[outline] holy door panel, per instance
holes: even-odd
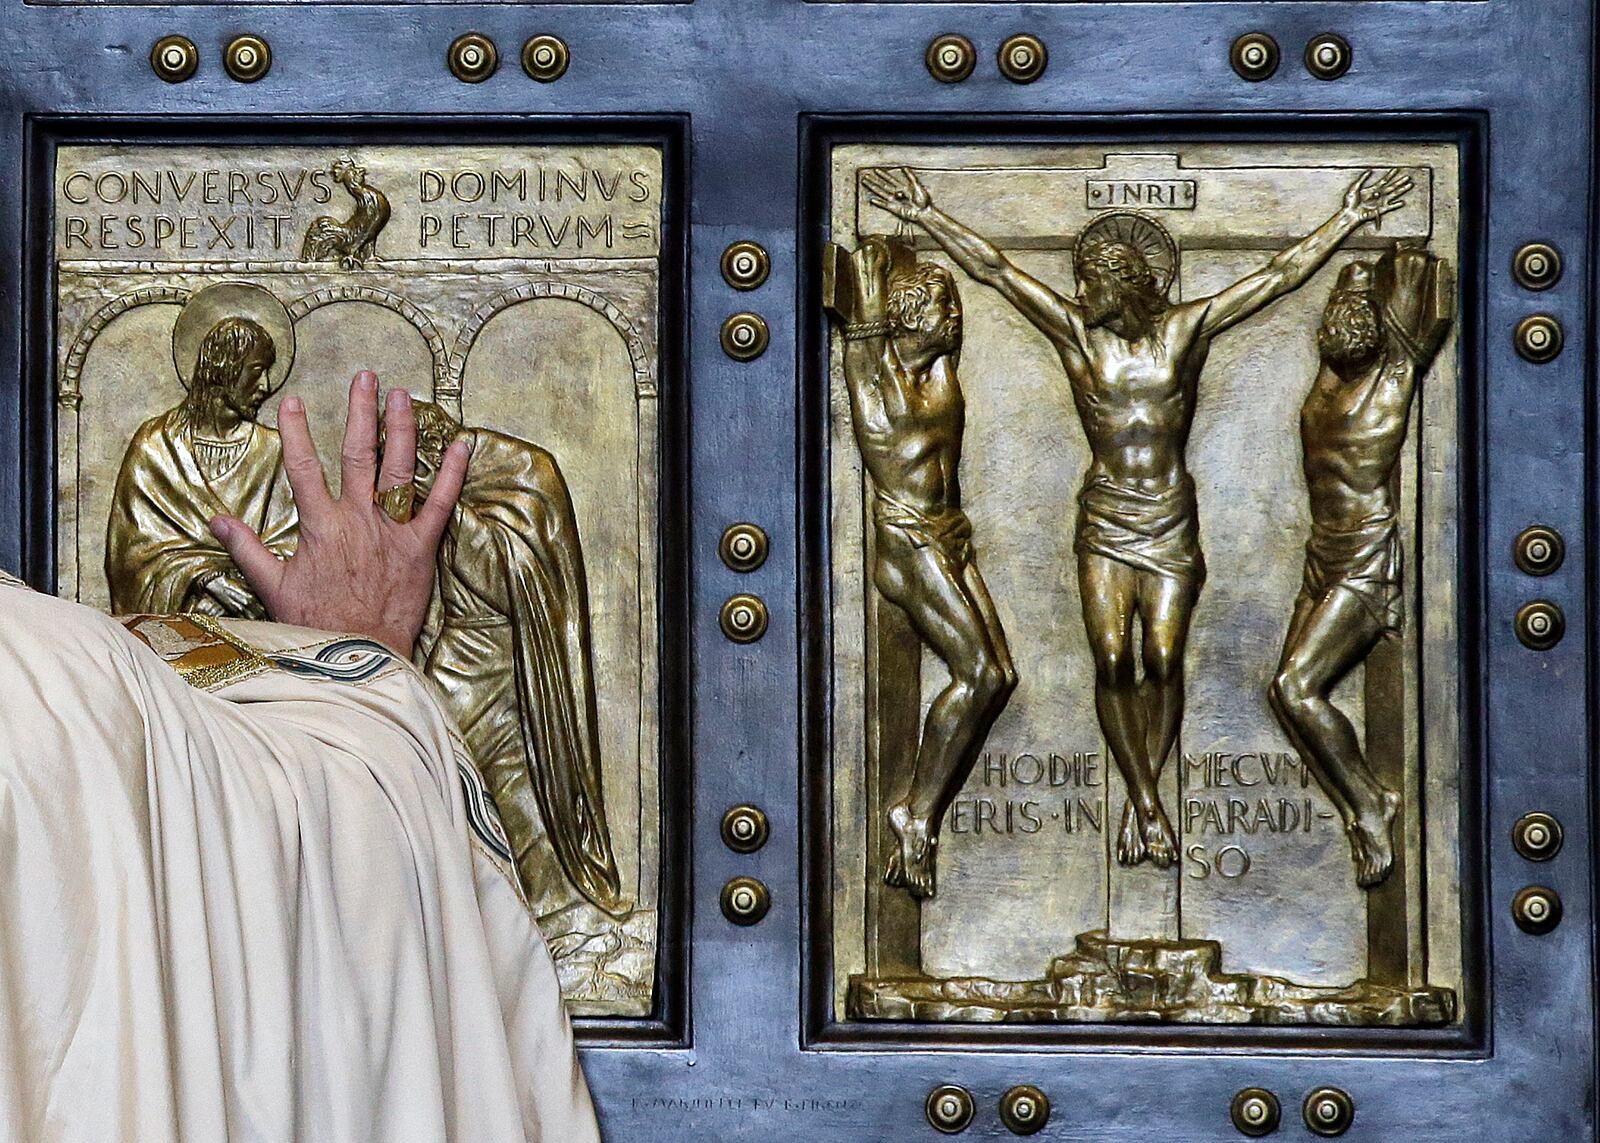
[[[425,402],[421,497],[443,442],[471,437],[473,485],[439,560],[437,597],[420,657],[480,763],[479,842],[511,850],[562,975],[607,1143],[1043,1138],[1119,1143],[1253,1138],[1573,1143],[1594,1136],[1593,593],[1594,416],[1593,9],[1589,0],[1388,3],[769,0],[541,3],[0,1],[0,570],[106,610],[262,614],[204,523],[219,508],[245,515],[281,551],[297,542],[274,430],[279,399],[301,397],[331,463],[351,373],[366,367]]]
[[[1462,960],[1456,598],[1458,154],[1452,144],[1142,144],[1138,148],[841,146],[833,154],[832,235],[823,284],[836,327],[831,370],[835,1000],[840,1019],[1444,1026],[1457,1022]]]
[[[303,399],[323,458],[337,458],[349,377],[364,367],[417,400],[421,462],[415,496],[425,498],[444,449],[460,435],[473,447],[472,470],[438,560],[436,597],[416,658],[455,715],[500,819],[482,823],[482,838],[513,857],[575,1015],[646,1016],[654,1005],[660,865],[657,598],[657,375],[663,168],[659,150],[645,146],[477,147],[383,145],[357,148],[65,146],[57,153],[55,219],[58,344],[58,546],[60,593],[120,614],[182,612],[264,619],[264,611],[205,524],[216,513],[244,518],[281,555],[294,550],[297,524],[274,422],[278,395]]]

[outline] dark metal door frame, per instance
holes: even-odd
[[[31,158],[62,116],[110,137],[117,118],[199,117],[339,134],[338,116],[382,117],[385,131],[403,135],[412,116],[451,128],[583,134],[588,123],[644,115],[684,122],[687,251],[682,345],[687,391],[686,627],[689,701],[668,712],[685,738],[684,861],[676,869],[690,949],[681,962],[684,1008],[665,1013],[645,1044],[608,1036],[584,1052],[609,1139],[934,1139],[921,1104],[936,1083],[961,1082],[979,1099],[971,1138],[1008,1138],[994,1111],[1000,1092],[1024,1081],[1045,1088],[1057,1108],[1041,1139],[1235,1138],[1226,1113],[1233,1092],[1259,1084],[1284,1097],[1287,1138],[1308,1138],[1295,1113],[1301,1094],[1323,1083],[1348,1089],[1359,1108],[1349,1140],[1576,1140],[1591,1137],[1595,1083],[1591,807],[1589,564],[1583,490],[1600,495],[1592,464],[1592,10],[1580,0],[1132,4],[854,4],[772,0],[707,0],[671,5],[39,6],[0,0],[0,564],[46,575],[51,465],[45,280],[37,275],[50,234],[28,223],[51,190]],[[1485,217],[1466,231],[1477,244],[1476,310],[1464,310],[1466,375],[1483,382],[1465,401],[1466,535],[1467,671],[1483,699],[1466,713],[1480,749],[1476,847],[1482,923],[1474,935],[1484,974],[1482,1034],[1457,1047],[1298,1043],[1137,1049],[1126,1043],[1053,1041],[829,1040],[806,997],[818,899],[808,896],[819,686],[826,616],[805,586],[822,559],[814,397],[823,345],[810,268],[824,234],[806,199],[822,116],[921,117],[972,132],[1011,122],[1032,133],[1114,133],[1122,117],[1217,118],[1217,130],[1252,130],[1296,116],[1374,117],[1373,130],[1441,112],[1477,124]],[[1531,581],[1511,563],[1512,538],[1531,522],[1556,526],[1567,538],[1567,563],[1554,577]],[[1532,808],[1561,814],[1567,849],[1551,866],[1529,866],[1510,847],[1511,822]],[[469,29],[493,36],[507,62],[489,82],[464,86],[445,69],[445,46]],[[1519,290],[1509,273],[1513,250],[1532,239],[1557,245],[1567,260],[1564,281],[1542,296]],[[999,76],[992,56],[1004,36],[1024,30],[1048,42],[1052,63],[1040,81],[1020,87]],[[772,280],[753,294],[736,294],[717,272],[723,247],[740,238],[761,242],[773,254]],[[746,647],[725,640],[716,621],[721,601],[738,590],[760,593],[773,614],[767,637]],[[752,857],[729,852],[713,827],[730,804],[758,803],[772,817],[772,843]],[[766,566],[740,577],[715,558],[722,528],[739,519],[759,523],[774,539]],[[955,30],[978,44],[980,67],[964,84],[941,85],[922,66],[927,42]],[[1286,48],[1283,68],[1264,84],[1240,81],[1227,62],[1234,36],[1269,31]],[[1567,919],[1551,936],[1529,937],[1512,923],[1510,898],[1530,882],[1557,889]],[[1564,609],[1568,635],[1553,651],[1531,652],[1514,638],[1511,616],[1535,596]],[[767,354],[747,364],[726,357],[717,340],[722,319],[741,308],[760,311],[773,329]],[[554,85],[530,82],[513,62],[524,39],[549,31],[571,45],[572,69]],[[261,35],[273,45],[273,70],[253,86],[232,82],[220,67],[221,44],[240,31]],[[1553,314],[1567,330],[1567,352],[1537,366],[1516,356],[1510,331],[1533,311]],[[717,890],[740,873],[772,887],[772,913],[749,929],[723,920]],[[182,85],[163,84],[146,61],[151,44],[178,31],[201,46],[201,73]],[[1336,82],[1314,80],[1298,62],[1299,46],[1328,30],[1353,43],[1355,66]]]

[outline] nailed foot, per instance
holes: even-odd
[[[1365,888],[1375,887],[1386,880],[1393,868],[1394,858],[1391,834],[1392,826],[1400,804],[1400,797],[1396,792],[1384,789],[1381,793],[1378,805],[1368,812],[1357,814],[1347,825],[1358,886]]]
[[[1117,847],[1118,864],[1131,867],[1149,859],[1158,869],[1169,869],[1177,859],[1178,843],[1173,829],[1159,802],[1148,812],[1138,809],[1133,801],[1129,801],[1125,806]]]
[[[935,895],[935,840],[932,836],[928,820],[913,815],[908,805],[900,803],[890,807],[887,815],[889,824],[899,840],[898,849],[891,855],[885,874],[885,884],[906,888],[915,898],[924,899]]]

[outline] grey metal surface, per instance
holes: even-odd
[[[927,1091],[943,1081],[967,1085],[979,1108],[967,1138],[1010,1139],[997,1116],[1000,1093],[1020,1082],[1040,1086],[1055,1109],[1041,1140],[1228,1140],[1231,1096],[1250,1085],[1273,1089],[1285,1105],[1284,1139],[1310,1139],[1298,1116],[1304,1094],[1325,1083],[1350,1091],[1358,1110],[1347,1140],[1577,1140],[1591,1137],[1594,1096],[1591,730],[1587,687],[1591,390],[1591,8],[1580,0],[1324,4],[810,4],[794,0],[701,0],[689,5],[44,7],[2,0],[0,47],[0,563],[50,586],[51,375],[45,233],[32,221],[51,188],[39,155],[50,116],[88,122],[98,138],[121,138],[117,117],[211,117],[279,138],[414,132],[583,135],[596,120],[661,115],[688,168],[686,289],[679,404],[687,453],[662,474],[688,497],[686,561],[666,560],[663,596],[686,602],[689,678],[662,706],[687,803],[674,809],[687,847],[677,868],[690,951],[667,965],[679,984],[648,1044],[602,1028],[584,1053],[608,1140],[808,1138],[819,1142],[938,1138],[922,1113]],[[819,115],[850,115],[853,137],[877,137],[914,116],[919,137],[1123,137],[1181,130],[1209,138],[1434,133],[1444,112],[1476,142],[1477,200],[1464,203],[1461,581],[1466,882],[1478,890],[1465,941],[1481,972],[1483,1022],[1466,1041],[1279,1039],[1249,1030],[1182,1039],[1162,1029],[1085,1037],[1049,1029],[927,1038],[890,1026],[867,1038],[824,1026],[815,990],[820,894],[804,838],[827,824],[808,784],[825,753],[826,606],[816,573],[826,561],[822,477],[824,333],[812,272],[824,215],[800,204],[817,185]],[[445,70],[445,46],[468,29],[495,37],[505,63],[489,82],[466,87]],[[921,63],[926,42],[948,29],[964,32],[979,46],[978,71],[959,86],[935,83]],[[1532,808],[1557,812],[1567,833],[1561,857],[1534,868],[1511,849],[1512,823]],[[1568,540],[1565,566],[1536,582],[1514,568],[1512,540],[1531,522],[1556,526]],[[1002,79],[993,62],[999,41],[1018,30],[1041,35],[1052,51],[1049,71],[1028,87]],[[750,295],[731,290],[717,272],[721,250],[736,238],[761,241],[773,256],[772,280]],[[746,576],[725,569],[715,554],[722,528],[738,519],[760,523],[774,540],[767,564]],[[1569,634],[1552,652],[1532,652],[1516,641],[1511,616],[1535,595],[1560,603]],[[572,46],[572,70],[553,85],[531,83],[514,64],[523,39],[539,31],[559,34]],[[1512,252],[1530,239],[1554,243],[1567,259],[1562,284],[1534,297],[1510,276]],[[1516,356],[1510,330],[1535,309],[1556,315],[1568,332],[1567,352],[1541,367]],[[773,617],[765,639],[742,647],[722,638],[716,611],[736,590],[760,593]],[[1233,37],[1260,28],[1284,47],[1279,74],[1260,85],[1241,82],[1227,63]],[[1514,926],[1509,901],[1531,882],[1559,890],[1567,918],[1551,936],[1529,937]],[[732,362],[717,344],[722,319],[748,307],[769,319],[773,344],[755,363]],[[748,857],[723,847],[716,823],[735,802],[758,804],[771,816],[772,842]],[[721,916],[717,890],[738,873],[771,886],[773,910],[758,926],[734,927]],[[149,70],[149,45],[167,32],[187,33],[202,49],[199,75],[170,87]],[[272,73],[248,87],[222,73],[221,44],[247,30],[272,43]],[[1354,44],[1354,67],[1333,83],[1311,79],[1299,59],[1306,40],[1333,29]]]

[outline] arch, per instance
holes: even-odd
[[[575,301],[604,316],[622,337],[627,348],[634,375],[636,397],[643,398],[656,396],[656,385],[651,371],[652,363],[641,338],[627,317],[617,305],[599,293],[578,285],[556,282],[530,282],[506,290],[484,302],[476,309],[458,334],[449,362],[447,386],[449,392],[458,398],[461,394],[467,357],[482,330],[492,318],[502,311],[522,302],[538,299],[561,299]]]
[[[119,295],[96,310],[80,329],[69,351],[59,379],[57,399],[64,406],[76,408],[81,401],[81,380],[83,370],[91,344],[111,322],[129,310],[145,304],[184,304],[192,294],[188,288],[173,286],[147,286]]]
[[[296,321],[325,306],[341,302],[360,301],[377,305],[399,315],[419,331],[427,345],[433,364],[434,384],[436,391],[447,387],[449,359],[443,337],[427,314],[409,300],[388,290],[362,285],[343,285],[323,288],[298,298],[288,306],[289,317]]]

